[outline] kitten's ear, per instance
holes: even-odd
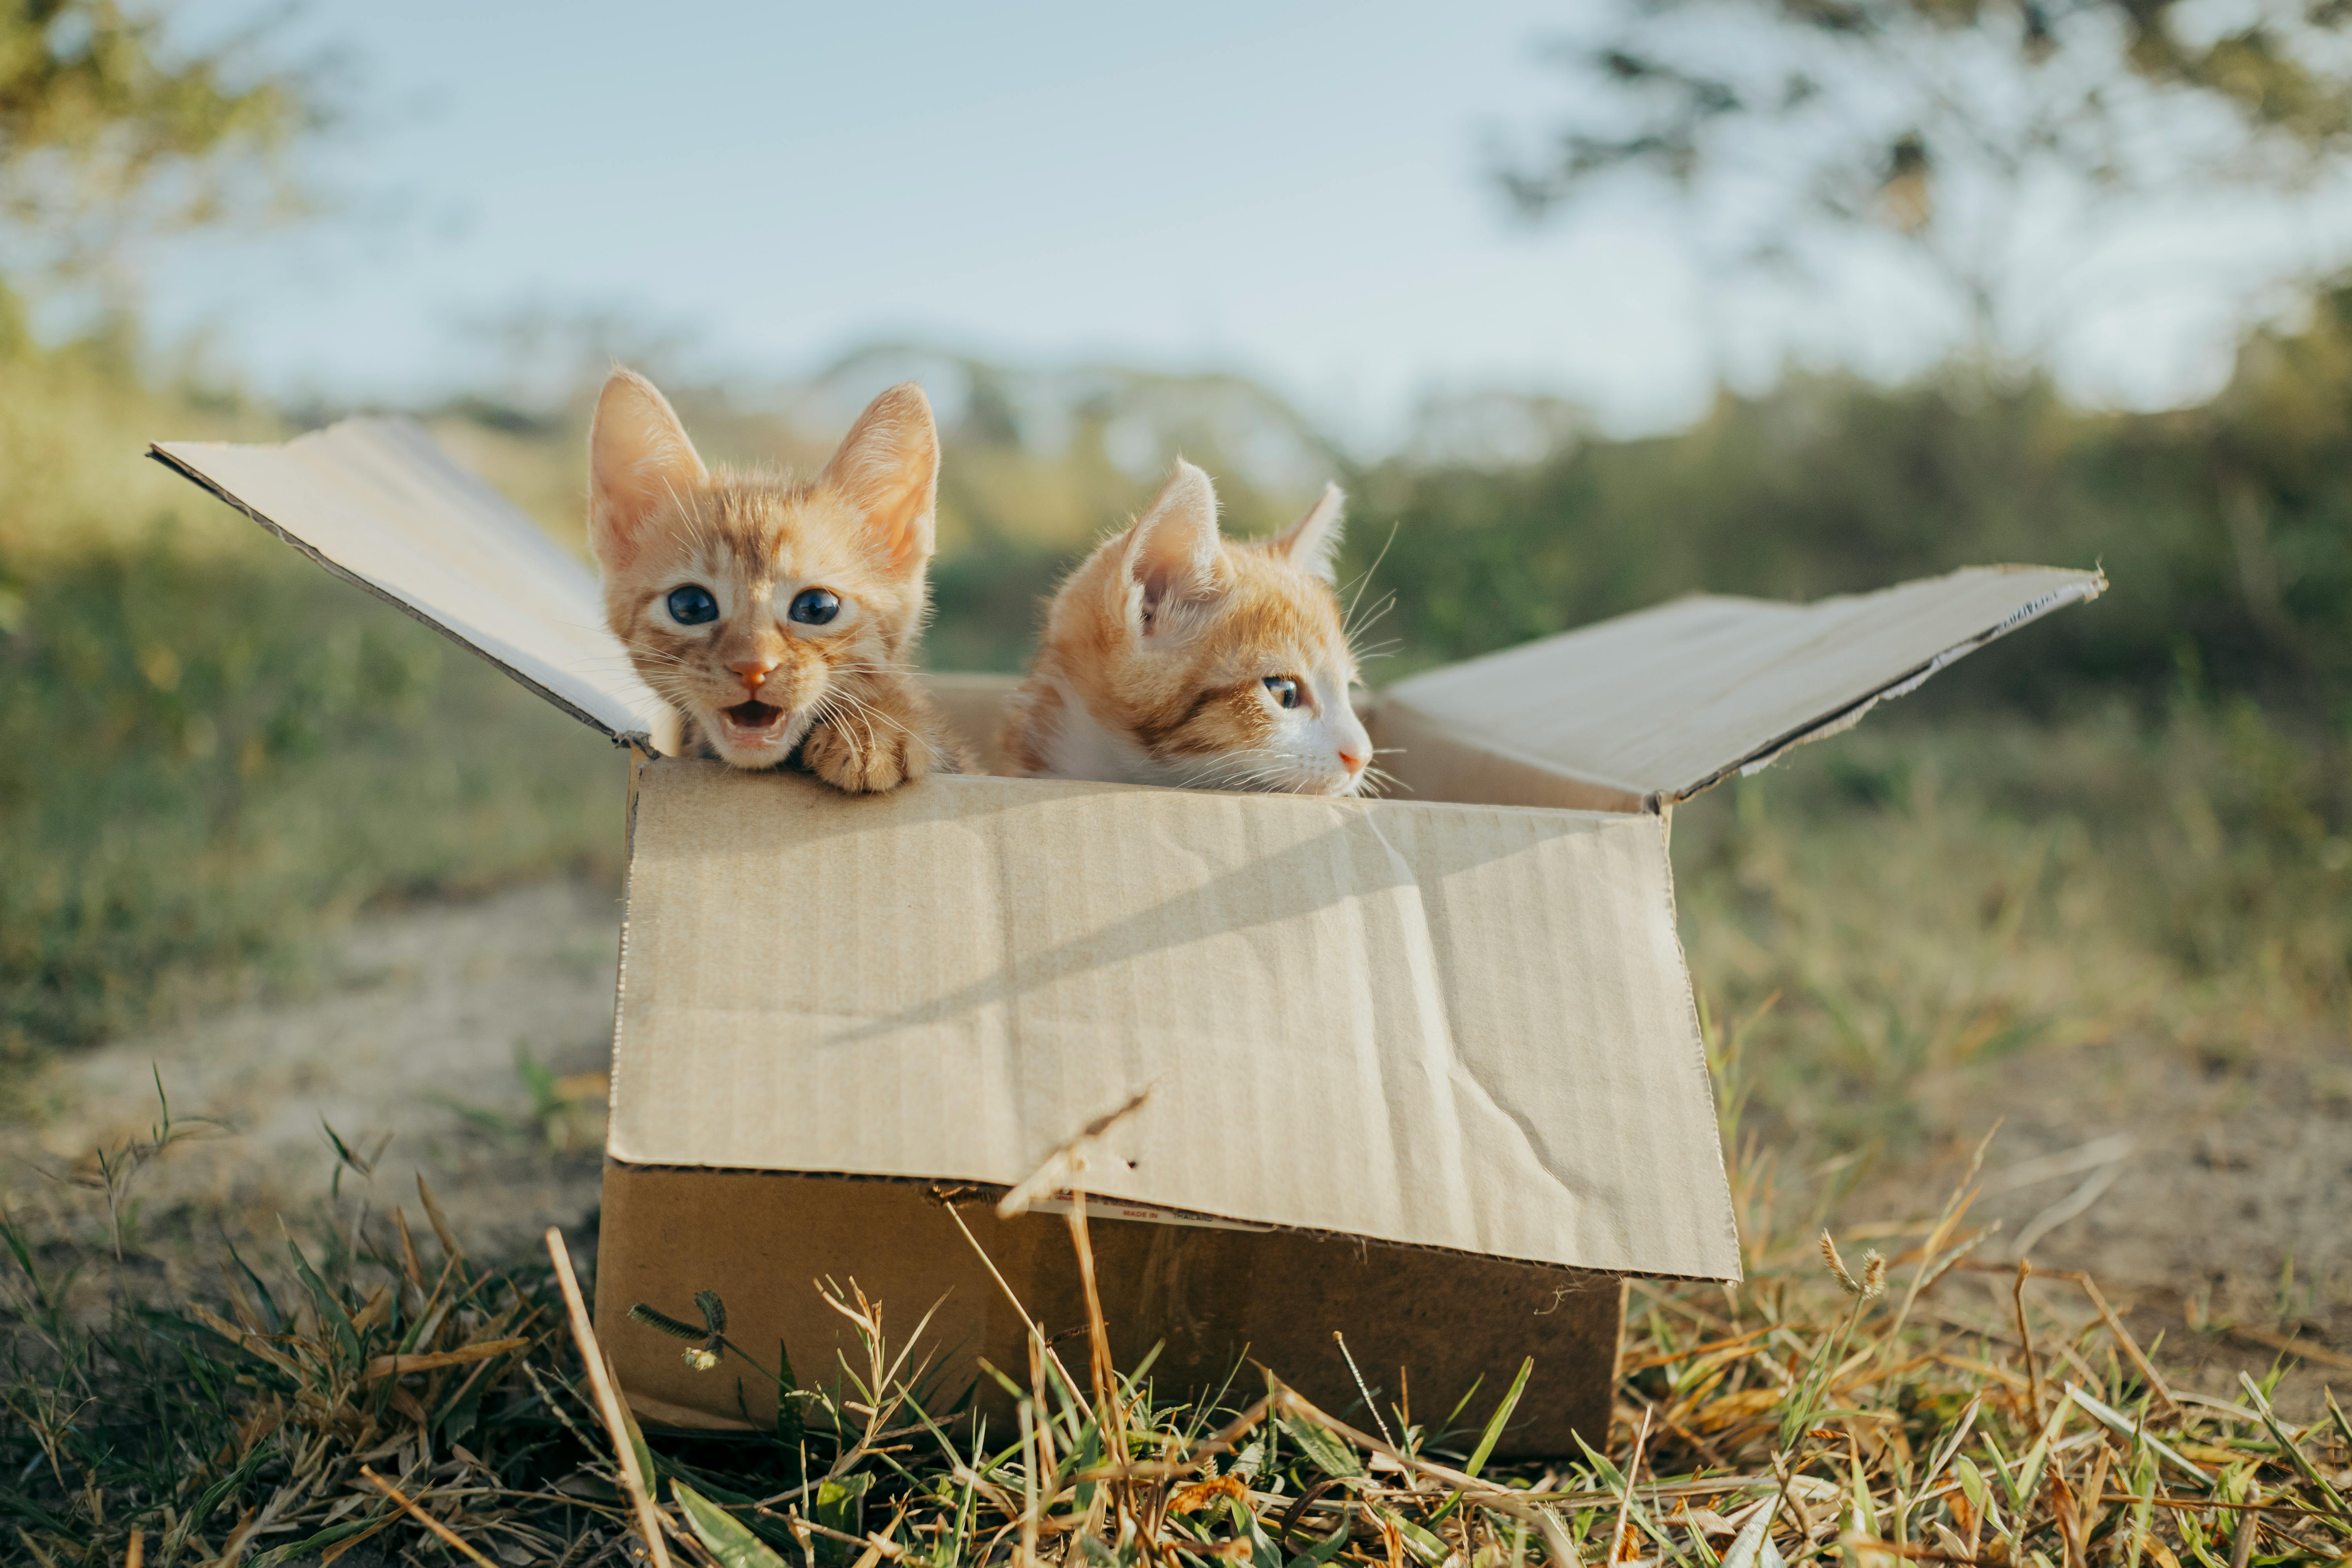
[[[642,546],[646,524],[662,500],[707,484],[709,475],[667,398],[648,381],[630,371],[615,369],[600,395],[590,433],[589,542],[598,563],[608,574],[628,566]]]
[[[1297,521],[1271,542],[1270,548],[1276,554],[1328,583],[1336,582],[1335,560],[1341,535],[1341,520],[1346,497],[1336,484],[1328,483],[1318,500]]]
[[[919,568],[935,552],[935,511],[940,450],[930,405],[920,386],[909,381],[884,391],[866,407],[819,476],[818,486],[832,489],[862,514],[877,550],[893,573]]]
[[[1161,492],[1131,528],[1126,556],[1127,577],[1140,587],[1140,594],[1129,601],[1136,607],[1137,630],[1145,634],[1168,629],[1169,610],[1212,597],[1215,591],[1220,542],[1217,522],[1217,503],[1212,481],[1201,468],[1180,458]]]

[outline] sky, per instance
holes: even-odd
[[[1756,384],[1790,356],[1899,376],[1934,359],[1950,326],[1892,270],[1859,268],[1831,296],[1734,290],[1701,270],[1665,204],[1633,188],[1604,195],[1569,222],[1532,226],[1508,211],[1488,172],[1497,139],[1538,135],[1569,88],[1537,49],[1591,10],[1507,0],[1480,5],[1198,3],[1180,9],[1069,5],[892,5],[346,3],[314,4],[289,47],[333,48],[344,62],[346,122],[310,162],[339,204],[323,217],[257,237],[175,242],[146,268],[151,321],[268,392],[344,403],[429,402],[490,374],[489,325],[528,312],[608,315],[647,339],[674,338],[714,374],[785,382],[873,341],[914,341],[1040,366],[1091,359],[1255,374],[1343,437],[1370,447],[1398,438],[1423,397],[1495,388],[1570,397],[1616,432],[1667,429],[1697,415],[1720,379]],[[2157,407],[2211,390],[2243,300],[2194,286],[2086,323],[2061,368],[2094,399]],[[2248,242],[2183,220],[2149,260],[2166,277]],[[182,19],[194,37],[256,14],[239,0],[203,0]]]

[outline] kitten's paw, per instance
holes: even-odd
[[[932,771],[939,762],[938,749],[926,738],[893,725],[822,723],[813,728],[800,748],[803,764],[825,782],[847,793],[880,793],[921,777]]]

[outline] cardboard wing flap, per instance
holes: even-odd
[[[1381,693],[1377,712],[1380,744],[1402,748],[1390,766],[1419,798],[1478,799],[1622,810],[1673,804],[1739,770],[1759,767],[1792,745],[1845,729],[1878,701],[1911,689],[1946,664],[2056,607],[2096,597],[2106,586],[2102,574],[2035,567],[1990,567],[1801,605],[1711,595],[1693,596],[1407,679]]]
[[[450,459],[422,426],[405,418],[351,419],[281,444],[163,443],[150,455],[223,499],[327,567],[479,652],[551,701],[616,740],[646,734],[659,706],[606,627],[594,574],[487,485]]]
[[[1211,1216],[1600,1270],[1730,1279],[1740,1268],[1709,1085],[1675,922],[1663,825],[1652,816],[1225,795],[966,776],[853,801],[806,780],[661,759],[639,769],[608,1152],[627,1164],[1019,1183],[1090,1121],[1143,1094],[1085,1177],[1097,1194]]]

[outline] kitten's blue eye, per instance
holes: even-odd
[[[814,626],[826,625],[835,618],[840,607],[840,599],[830,591],[820,588],[809,588],[802,591],[793,599],[788,609],[788,616],[793,622]]]
[[[1299,683],[1290,677],[1276,676],[1265,678],[1263,683],[1280,707],[1286,710],[1298,708],[1303,699]]]
[[[703,585],[689,584],[673,589],[667,596],[667,605],[669,613],[679,625],[691,626],[710,623],[718,618],[719,607],[713,595]]]

